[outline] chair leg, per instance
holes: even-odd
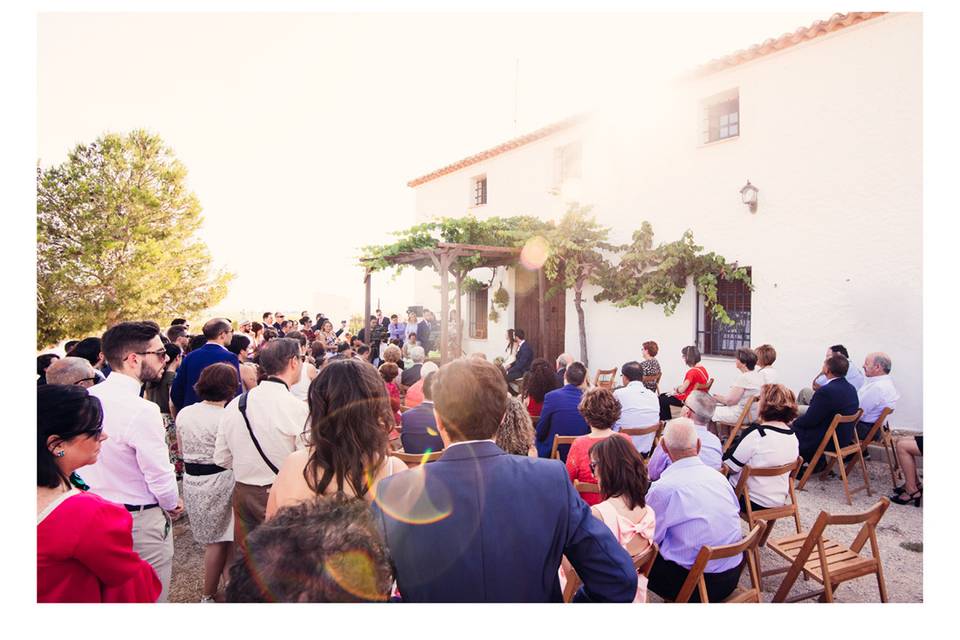
[[[842,462],[839,467],[842,480],[848,503],[848,505],[852,505],[852,499],[850,491],[849,486],[848,478],[843,465]]]
[[[863,455],[862,449],[858,451],[857,456],[859,459],[861,469],[863,474],[866,491],[868,496],[872,496],[872,493],[869,481],[869,474],[868,474]]]

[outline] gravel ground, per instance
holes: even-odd
[[[922,508],[891,504],[881,520],[877,532],[889,602],[923,602]],[[853,506],[847,505],[840,477],[820,481],[817,475],[812,476],[804,490],[798,493],[802,525],[805,531],[810,528],[822,509],[834,514],[864,512],[879,500],[880,495],[890,495],[892,487],[889,470],[880,450],[872,449],[872,460],[866,461],[873,495],[868,497],[864,490],[853,495]],[[169,600],[173,602],[198,602],[201,596],[203,572],[203,547],[195,542],[190,532],[188,516],[184,516],[174,524],[175,554]],[[834,593],[835,602],[879,602],[878,585],[873,575],[843,583]],[[844,544],[850,544],[860,528],[834,526],[827,529],[827,537]],[[764,547],[761,551],[761,569],[766,570],[785,565],[785,561]],[[770,601],[782,581],[782,575],[773,575],[763,580],[763,600]],[[792,519],[779,520],[771,536],[772,540],[795,534]],[[790,595],[795,595],[820,588],[816,582],[798,579]],[[858,470],[853,472],[851,486],[858,486],[862,483]],[[740,585],[750,586],[745,571]],[[651,601],[656,601],[657,597],[651,593]],[[869,542],[863,553],[869,553]]]

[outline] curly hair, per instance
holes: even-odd
[[[527,410],[517,398],[510,397],[508,401],[507,408],[503,421],[495,434],[495,443],[508,454],[526,456],[534,443],[535,433],[532,420]]]
[[[393,382],[399,374],[399,367],[393,362],[386,362],[381,364],[378,370],[384,382],[389,383]]]
[[[766,384],[762,386],[759,398],[759,416],[762,421],[779,421],[788,423],[798,416],[798,407],[793,391],[781,384]]]
[[[402,360],[402,354],[401,349],[397,346],[392,344],[383,349],[381,356],[385,362],[398,363]]]
[[[609,389],[602,387],[595,387],[584,393],[577,409],[590,426],[597,429],[609,429],[620,419],[622,408],[621,404]]]
[[[556,373],[546,359],[538,358],[532,362],[526,377],[525,388],[526,394],[531,397],[538,403],[543,403],[545,394],[560,387]]]

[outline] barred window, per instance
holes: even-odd
[[[487,203],[487,179],[485,175],[474,179],[473,184],[473,202],[474,206],[483,205]]]
[[[704,142],[709,143],[739,136],[740,130],[740,115],[738,90],[734,90],[712,97],[706,101],[704,112],[705,119]]]
[[[727,325],[713,317],[711,307],[705,303],[702,295],[697,295],[696,334],[696,343],[701,351],[705,355],[735,356],[736,350],[741,347],[749,347],[751,339],[751,290],[744,282],[720,280],[717,286],[717,300],[735,324]],[[752,269],[747,268],[748,276]]]
[[[487,339],[488,303],[488,289],[484,287],[479,289],[470,291],[468,297],[469,337],[473,339]]]

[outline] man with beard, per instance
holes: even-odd
[[[170,462],[163,421],[157,404],[140,397],[141,386],[162,376],[167,355],[156,324],[143,322],[124,322],[111,327],[102,336],[102,351],[113,372],[106,380],[88,391],[101,401],[103,412],[103,429],[111,437],[103,442],[97,463],[78,469],[77,474],[90,486],[91,491],[110,501],[123,505],[132,516],[133,549],[155,569],[163,587],[158,602],[166,601],[170,581],[174,548],[170,516],[177,516],[183,511],[183,500],[179,497],[174,467]]]

